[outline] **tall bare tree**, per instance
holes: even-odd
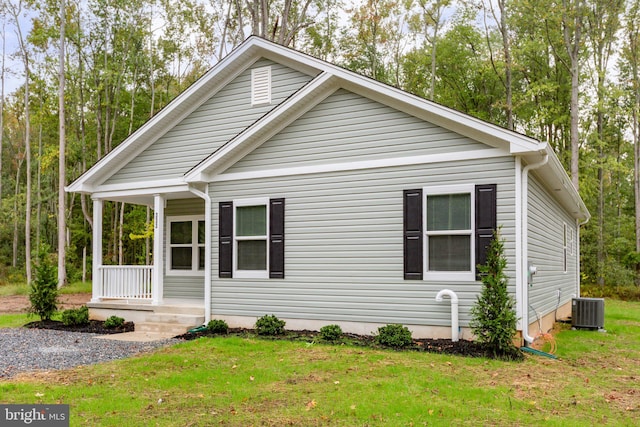
[[[58,76],[59,86],[58,90],[59,118],[59,162],[58,167],[59,171],[58,182],[58,219],[57,223],[58,227],[58,288],[62,287],[66,281],[66,200],[64,188],[66,183],[66,142],[65,119],[65,106],[64,102],[65,88],[65,29],[66,15],[65,0],[60,0],[60,26],[59,65]]]
[[[2,169],[4,134],[4,115],[5,93],[5,52],[6,42],[5,19],[4,13],[2,16],[2,57],[0,73],[0,208],[2,205]]]
[[[21,20],[24,9],[22,0],[18,0],[16,4],[8,2],[8,10],[13,19],[16,30],[21,58],[23,63],[25,76],[24,93],[24,140],[26,164],[26,191],[25,214],[25,266],[27,283],[31,283],[32,276],[31,259],[31,199],[32,193],[31,188],[32,184],[31,167],[30,115],[30,61],[29,52],[22,31]]]
[[[582,36],[584,13],[584,5],[583,0],[562,0],[562,26],[564,45],[569,61],[567,67],[571,76],[570,124],[571,165],[570,169],[572,182],[575,188],[579,190],[579,149],[580,145],[579,136],[579,96],[580,74],[580,53],[582,45]]]

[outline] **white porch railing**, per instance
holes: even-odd
[[[96,296],[94,290],[94,297],[103,298],[134,299],[152,299],[152,288],[153,266],[101,266],[97,268],[99,273],[98,292]]]

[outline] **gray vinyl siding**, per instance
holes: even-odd
[[[163,294],[164,298],[191,299],[204,300],[204,273],[200,276],[170,275],[166,275],[167,267],[164,277],[164,290]],[[204,216],[205,211],[204,200],[199,198],[191,199],[168,200],[165,210],[165,217],[177,216],[200,215]],[[167,250],[168,234],[169,230],[166,227],[164,244],[165,250],[164,257],[165,263],[168,262]]]
[[[533,279],[533,286],[529,286],[529,322],[535,322],[539,316],[543,316],[554,311],[559,306],[569,302],[576,292],[577,286],[577,234],[575,221],[534,177],[530,177],[529,183],[528,218],[528,260],[537,267],[537,272]],[[564,271],[563,253],[564,237],[564,224],[573,231],[574,240],[567,257],[567,271]],[[561,292],[559,301],[557,290]]]
[[[259,170],[265,167],[276,168],[291,166],[305,166],[352,161],[386,159],[393,156],[402,157],[448,153],[471,150],[478,150],[490,148],[486,145],[472,140],[377,102],[350,92],[340,89],[261,146],[230,168],[227,172],[243,172]]]
[[[312,77],[263,58],[246,70],[181,122],[126,165],[109,179],[106,184],[124,183],[182,177],[186,172],[303,86],[310,81]],[[272,66],[272,104],[251,107],[251,69],[268,65]]]
[[[252,197],[285,197],[285,279],[218,279],[218,245],[215,237],[212,255],[212,315],[261,316],[270,312],[282,317],[331,321],[352,321],[450,326],[450,303],[436,303],[434,299],[438,291],[445,288],[453,289],[460,298],[461,326],[469,322],[468,311],[480,290],[477,282],[464,283],[403,280],[403,190],[437,185],[476,184],[498,184],[498,223],[502,225],[509,259],[509,274],[513,277],[515,219],[513,207],[515,201],[514,162],[511,157],[396,167],[214,183],[209,188],[213,196],[212,227],[216,236],[218,228],[218,202]]]

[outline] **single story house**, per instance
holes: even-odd
[[[570,313],[571,298],[580,294],[579,227],[590,215],[551,147],[546,143],[472,117],[283,46],[253,35],[69,186],[65,190],[90,195],[93,201],[93,296],[89,305],[91,316],[98,319],[116,314],[144,325],[181,324],[183,328],[222,318],[232,327],[252,327],[258,317],[271,313],[286,321],[288,329],[317,329],[328,324],[338,324],[347,332],[370,334],[383,324],[398,323],[407,326],[415,337],[450,338],[454,319],[459,321],[461,338],[471,338],[468,314],[482,287],[476,271],[494,229],[500,225],[508,261],[509,289],[516,300],[519,332],[527,343],[556,319]],[[153,266],[107,266],[102,263],[102,209],[107,200],[151,206],[154,212]],[[459,318],[452,319],[449,300],[436,301],[437,294],[446,288],[459,301]]]

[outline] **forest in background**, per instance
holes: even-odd
[[[92,211],[90,199],[82,195],[60,193],[60,188],[74,180],[122,141],[252,33],[258,35],[463,112],[549,143],[558,155],[593,216],[581,229],[582,283],[616,286],[640,286],[640,123],[640,0],[185,0],[0,0],[0,16],[2,41],[0,111],[0,282],[23,282],[31,278],[31,263],[42,250],[60,255],[60,282],[90,279]],[[147,207],[108,202],[104,208],[104,264],[144,264],[150,262],[150,213]],[[7,81],[19,82],[15,89],[5,91]]]

